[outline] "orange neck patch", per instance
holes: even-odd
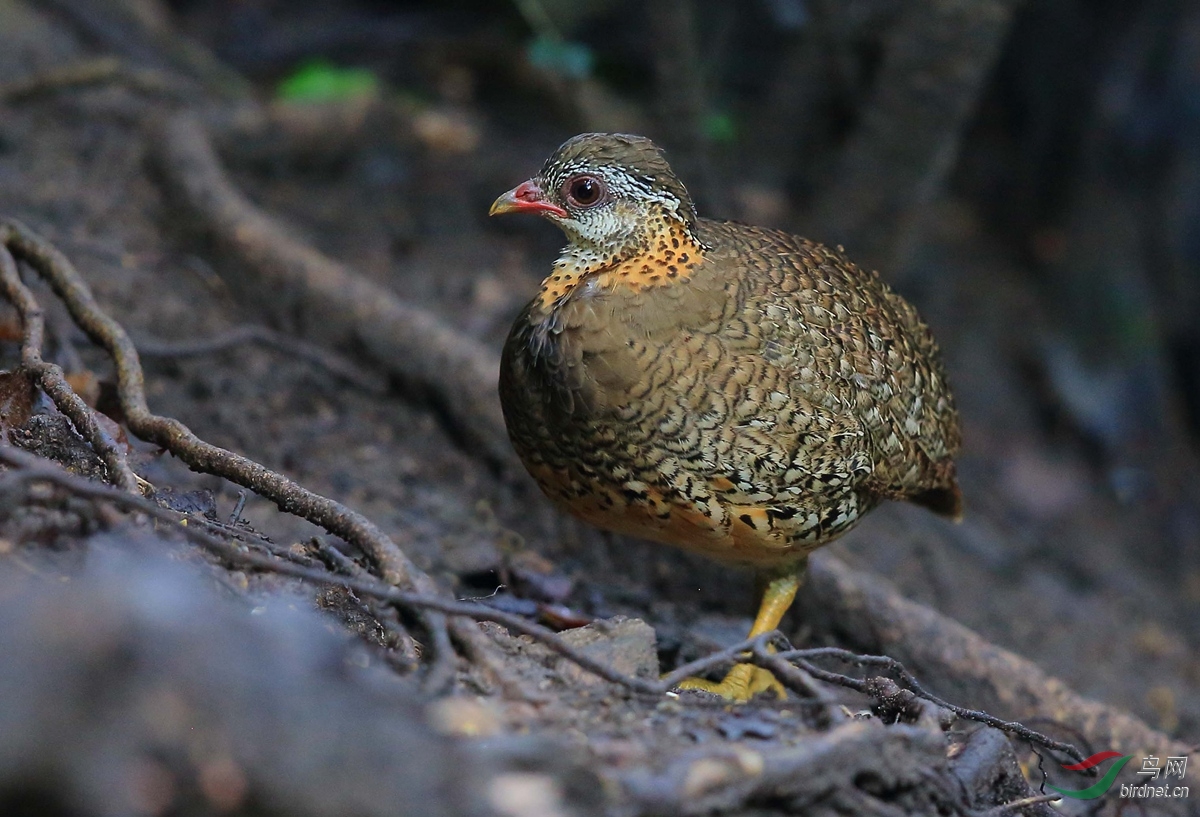
[[[571,292],[586,278],[592,275],[602,288],[613,289],[623,286],[639,291],[670,285],[688,279],[694,269],[703,259],[704,247],[688,231],[685,225],[672,220],[638,243],[626,257],[616,254],[609,255],[589,249],[568,248],[555,263],[553,273],[543,280],[540,293],[541,307],[548,312],[563,303]]]

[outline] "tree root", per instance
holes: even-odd
[[[18,104],[44,96],[69,90],[111,84],[119,84],[143,93],[177,99],[184,98],[185,90],[173,76],[148,69],[136,69],[129,66],[118,58],[107,56],[93,59],[86,59],[14,81],[0,84],[0,102]]]
[[[87,286],[64,255],[23,225],[11,220],[0,222],[0,231],[8,248],[46,280],[66,306],[73,320],[112,357],[117,371],[119,400],[127,425],[136,436],[164,447],[194,470],[222,477],[245,487],[274,502],[284,512],[295,514],[350,542],[368,555],[389,585],[410,588],[433,597],[441,592],[433,580],[411,562],[402,549],[371,521],[343,505],[311,491],[252,460],[203,441],[179,421],[150,413],[145,397],[143,373],[136,350],[122,326],[100,309]],[[442,612],[426,608],[421,614],[435,654],[426,682],[438,690],[453,678],[455,656],[449,634],[452,627],[457,638],[472,643],[477,651],[487,650],[486,639],[471,621],[457,621],[448,625]]]
[[[200,231],[216,243],[219,259],[235,262],[217,266],[230,288],[261,309],[270,320],[290,332],[335,347],[360,349],[381,366],[405,382],[426,389],[449,416],[455,431],[480,448],[490,462],[508,467],[515,464],[495,389],[499,370],[499,356],[422,309],[409,304],[349,268],[325,256],[290,234],[284,226],[249,202],[228,180],[198,117],[183,112],[168,119],[158,140],[160,166],[167,182],[192,213]]]
[[[20,255],[21,235],[20,227],[0,221],[0,287],[17,310],[23,326],[21,354],[23,367],[33,376],[63,414],[67,417],[104,463],[110,479],[124,491],[139,492],[138,480],[127,463],[125,454],[101,425],[92,409],[71,389],[61,368],[42,359],[45,326],[43,313],[32,293],[21,280],[13,254]]]
[[[1095,750],[1112,749],[1128,754],[1186,753],[1186,748],[1127,713],[1081,696],[1028,660],[991,643],[952,619],[900,596],[882,580],[850,569],[834,557],[820,554],[811,560],[805,594],[799,599],[806,620],[854,649],[893,656],[934,688],[945,690],[957,698],[975,701],[978,707],[1016,720],[1057,721],[1086,740]]]

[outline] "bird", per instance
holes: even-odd
[[[906,500],[951,518],[961,518],[962,502],[954,460],[962,442],[958,416],[934,337],[915,309],[876,274],[855,264],[838,248],[776,230],[699,217],[691,197],[654,141],[630,134],[588,133],[572,137],[553,152],[538,174],[495,199],[488,214],[533,213],[560,227],[568,241],[536,295],[518,315],[503,348],[498,391],[510,440],[530,476],[559,508],[601,529],[669,545],[757,571],[765,590],[749,637],[776,630],[802,583],[810,552],[842,535],[883,500]],[[784,687],[767,669],[740,662],[719,682],[694,677],[679,685],[742,702],[764,692],[785,698]]]

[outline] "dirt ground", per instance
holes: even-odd
[[[1083,695],[1123,709],[1185,744],[1200,743],[1200,567],[1194,557],[1200,510],[1161,496],[1122,501],[1074,437],[1056,428],[1022,361],[1043,322],[1027,276],[953,197],[938,206],[914,273],[897,283],[931,324],[944,350],[966,429],[960,471],[969,513],[957,527],[909,506],[884,506],[827,551],[857,569],[884,576],[902,593],[1032,661]],[[500,474],[470,448],[420,390],[396,382],[382,394],[356,387],[294,356],[248,345],[210,356],[146,360],[148,397],[154,411],[180,419],[205,440],[244,454],[354,508],[401,539],[414,561],[460,598],[496,597],[518,613],[539,599],[561,605],[583,619],[637,618],[653,630],[601,628],[602,650],[647,678],[742,638],[753,610],[753,577],[651,545],[595,532],[555,511],[523,474]],[[734,709],[687,698],[656,702],[623,695],[526,642],[491,629],[528,685],[552,694],[540,705],[504,700],[474,671],[462,673],[450,704],[417,703],[409,686],[388,675],[380,649],[342,638],[357,606],[333,591],[250,577],[249,595],[279,613],[279,630],[334,655],[346,650],[375,673],[319,724],[303,702],[305,689],[278,688],[304,726],[289,747],[378,718],[397,725],[393,751],[443,752],[393,796],[435,800],[456,784],[451,766],[478,776],[443,813],[661,813],[668,779],[697,799],[694,813],[738,807],[740,813],[976,813],[1004,800],[960,806],[946,790],[920,787],[882,754],[892,746],[936,756],[919,727],[860,721],[762,702]],[[566,134],[541,121],[529,126],[487,98],[365,117],[340,144],[217,142],[237,186],[306,241],[494,350],[553,258],[560,238],[548,225],[488,222],[491,199],[532,173]],[[17,218],[57,245],[72,260],[104,306],[138,342],[185,341],[263,319],[263,306],[237,297],[213,269],[219,265],[160,182],[150,124],[176,104],[113,83],[0,102],[0,215]],[[148,531],[127,519],[106,531],[89,526],[48,543],[23,540],[6,516],[7,588],[77,570],[78,594],[46,595],[45,609],[135,624],[148,615],[135,600],[163,582],[178,589],[171,603],[184,620],[211,602],[226,634],[249,627],[225,603],[241,604],[241,585],[177,543],[161,565]],[[0,0],[0,81],[30,75],[95,54],[93,43],[55,15],[17,0]],[[763,762],[846,777],[868,793],[867,769],[883,769],[872,807],[800,786],[789,796],[745,806],[721,782]],[[232,513],[240,489],[136,442],[135,470],[148,482],[178,492],[210,490],[221,519]],[[251,495],[240,516],[278,544],[303,543],[323,532]],[[103,380],[112,370],[42,285],[35,286],[55,337]],[[461,150],[413,125],[415,116],[449,111],[478,142]],[[836,644],[836,637],[793,614],[785,628],[798,646]],[[155,685],[154,666],[185,666],[187,657],[146,647],[145,684]],[[864,731],[854,742],[823,749],[812,741],[832,728]],[[964,748],[991,739],[959,724],[951,740]],[[388,789],[369,802],[339,813],[385,813]],[[920,270],[948,268],[947,286],[927,287]],[[696,772],[690,760],[716,747],[727,755]],[[229,813],[280,813],[233,798]],[[67,803],[59,813],[120,813],[116,800],[87,812]],[[211,622],[190,621],[197,644],[217,629]],[[5,626],[11,656],[32,649]],[[10,619],[33,628],[33,601]],[[441,733],[483,735],[466,748]],[[271,661],[321,663],[269,650]],[[1017,774],[1004,790],[1012,800],[1024,791]],[[88,651],[84,636],[59,648]],[[250,659],[237,652],[224,659],[240,667]],[[857,712],[864,701],[847,693],[844,701]]]

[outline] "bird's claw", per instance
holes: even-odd
[[[706,691],[734,702],[745,702],[764,692],[771,692],[780,700],[787,698],[785,688],[770,671],[752,664],[736,664],[720,683],[698,678],[687,678],[678,685],[678,689]]]

